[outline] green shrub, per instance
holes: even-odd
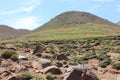
[[[32,74],[31,76],[30,72],[26,71],[22,73],[21,72],[20,79],[23,80],[30,80],[32,78]]]
[[[9,58],[14,61],[17,61],[18,59],[18,55],[16,54],[13,55]]]
[[[39,52],[35,54],[36,56],[41,57],[42,56],[40,52]]]
[[[58,67],[62,67],[64,65],[60,62],[58,61],[54,63],[56,64],[55,65]]]
[[[99,60],[109,59],[111,57],[106,54],[100,54],[98,57]]]
[[[37,80],[44,80],[43,77],[44,79],[44,75],[39,73],[33,73],[31,74],[32,78],[35,78]]]
[[[112,68],[119,70],[120,70],[120,62],[116,62],[112,64]]]
[[[111,60],[109,59],[107,59],[99,62],[99,66],[103,68],[107,67],[111,62]]]
[[[88,62],[88,60],[83,57],[81,57],[78,59],[78,63],[81,64],[87,64]]]
[[[14,51],[8,50],[6,51],[4,51],[1,55],[3,58],[8,59],[12,57],[13,55],[18,54]]]
[[[54,80],[55,78],[55,76],[53,74],[49,73],[46,74],[46,79],[49,80]]]
[[[85,58],[88,60],[88,59],[92,59],[97,57],[95,53],[86,53],[84,57]]]

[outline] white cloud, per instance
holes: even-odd
[[[12,23],[12,26],[16,28],[17,29],[22,29],[20,28],[25,29],[30,29],[31,30],[36,28],[42,24],[39,24],[40,20],[40,18],[34,16],[30,16],[28,17],[20,18],[16,20]]]
[[[111,2],[115,0],[94,0],[92,1],[101,2]]]
[[[26,7],[21,7],[15,10],[8,11],[0,12],[0,15],[7,15],[19,13],[24,12],[31,12],[33,10],[34,6],[30,6]]]
[[[26,0],[22,0],[24,1],[19,2],[18,6],[19,5],[21,6],[13,10],[8,11],[4,11],[0,12],[0,15],[7,15],[19,13],[26,12],[30,12],[34,10],[34,9],[40,5],[41,0],[28,0],[30,1]]]

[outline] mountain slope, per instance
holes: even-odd
[[[59,15],[49,21],[49,22],[38,28],[29,34],[16,39],[17,41],[19,40],[26,41],[24,40],[33,41],[50,40],[65,40],[76,39],[85,38],[94,37],[109,36],[113,36],[120,35],[120,27],[117,27],[119,26],[111,22],[101,18],[89,13],[84,12],[70,11],[71,12],[66,12]]]
[[[118,24],[116,25],[120,25],[120,21],[116,23]]]
[[[5,25],[0,25],[0,39],[8,39],[13,38],[20,35],[26,34],[30,32],[29,30],[24,30],[20,29],[22,30],[17,30]]]
[[[59,15],[52,19],[47,23],[35,30],[37,30],[38,31],[42,29],[46,29],[55,27],[59,27],[67,25],[71,25],[80,24],[78,25],[83,24],[91,23],[98,24],[113,25],[115,25],[113,23],[109,21],[94,15],[90,13],[85,12],[73,11],[68,11],[70,12],[65,12]]]

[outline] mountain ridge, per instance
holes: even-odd
[[[18,36],[29,33],[30,31],[29,30],[21,29],[15,29],[9,26],[5,25],[0,25],[0,39],[10,39],[15,37]]]

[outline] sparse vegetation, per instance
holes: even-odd
[[[111,57],[109,56],[108,55],[103,53],[104,54],[100,54],[98,57],[99,60],[103,60],[108,59]]]
[[[120,70],[120,62],[114,62],[113,64],[112,62],[112,67],[115,69]]]
[[[17,61],[18,59],[18,55],[16,54],[13,55],[9,58],[14,61]]]
[[[31,73],[27,71],[26,71],[22,73],[21,74],[19,78],[23,80],[30,80],[32,77]]]
[[[13,55],[18,54],[14,51],[8,50],[6,51],[4,51],[1,55],[2,57],[6,59],[11,58]]]
[[[46,79],[49,80],[55,80],[55,76],[52,74],[51,73],[47,73],[46,75]]]
[[[111,60],[110,59],[106,59],[104,60],[99,62],[99,66],[103,68],[107,67],[111,62]]]
[[[94,70],[98,76],[102,77],[106,76],[112,77],[108,75],[108,73],[112,75],[108,69],[108,72],[103,75],[103,68],[109,68],[109,66],[112,71],[112,68],[119,70],[120,70],[120,57],[118,56],[120,52],[120,28],[109,21],[103,20],[103,22],[99,22],[103,19],[97,19],[93,14],[92,16],[96,20],[92,21],[88,21],[84,15],[85,20],[81,18],[84,16],[79,16],[77,15],[79,14],[73,16],[78,16],[78,17],[74,18],[71,18],[74,12],[72,13],[66,18],[65,18],[64,14],[62,14],[62,18],[61,20],[61,15],[58,16],[54,19],[44,25],[44,29],[41,27],[27,35],[24,35],[20,37],[8,40],[1,41],[0,51],[2,51],[0,53],[2,57],[1,62],[0,77],[2,74],[2,76],[10,71],[17,74],[21,73],[20,74],[19,78],[22,80],[28,80],[32,79],[45,80],[43,79],[52,80],[63,80],[63,76],[65,71],[66,71],[66,68],[77,65],[82,64],[90,66],[90,68]],[[49,66],[49,65],[53,66],[53,65],[60,69],[63,73],[59,75],[54,75],[50,73],[46,74],[47,73],[43,74],[45,70],[40,66],[44,66],[42,65]],[[60,59],[59,60],[57,56],[61,54],[64,54],[65,57],[67,57],[68,61]],[[34,52],[32,55],[32,51],[36,50],[34,49],[37,45],[41,45],[40,50],[35,51],[35,55]],[[41,58],[45,59],[49,59],[50,63],[51,64],[47,64],[47,61],[45,62],[40,61]],[[18,55],[21,55],[22,57],[26,57],[29,59],[19,59],[18,61]],[[116,80],[115,75],[113,75],[114,79],[113,78],[110,80]],[[14,46],[16,51],[10,51],[14,48]],[[99,69],[102,69],[102,70],[99,71],[97,67],[100,66]],[[5,77],[8,78],[11,74],[7,76]],[[8,72],[5,70],[9,69]],[[89,16],[90,15],[86,16],[89,17]],[[74,20],[78,19],[77,20],[77,21]],[[57,70],[56,73],[58,72]],[[4,79],[7,80],[9,79]]]

